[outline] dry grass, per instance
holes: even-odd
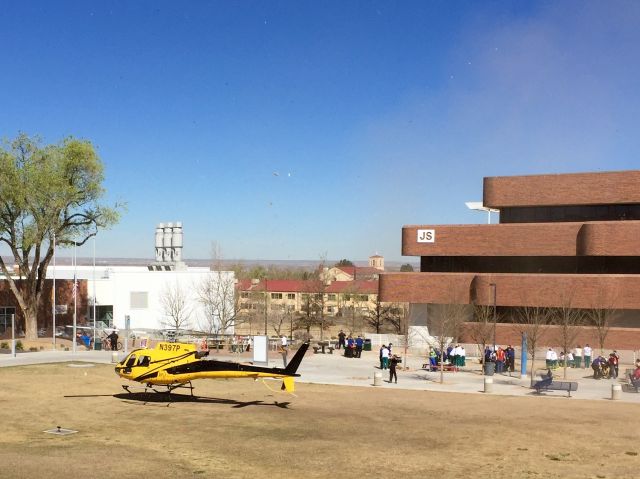
[[[637,477],[640,473],[640,438],[637,405],[555,398],[494,397],[414,391],[298,384],[297,398],[271,390],[249,380],[196,382],[197,399],[183,398],[168,403],[163,395],[125,394],[111,366],[103,365],[82,369],[60,364],[0,369],[0,425],[0,477],[24,478],[93,477],[304,477],[340,477],[349,470],[358,477],[432,477],[445,478],[478,477],[592,478]],[[80,431],[74,435],[60,438],[41,432],[58,425]],[[279,383],[267,383],[276,390]]]

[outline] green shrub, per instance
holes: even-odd
[[[23,344],[19,339],[16,343],[16,351],[24,351],[24,347]]]
[[[0,349],[9,349],[9,344],[6,342],[1,342],[0,345]]]
[[[38,348],[33,346],[29,348],[29,351],[32,352],[37,352],[38,350]]]

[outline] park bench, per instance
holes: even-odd
[[[541,394],[541,390],[549,391],[550,390],[560,390],[567,391],[568,395],[567,397],[571,397],[571,391],[577,391],[578,386],[578,382],[560,381],[554,381],[552,377],[546,377],[541,380],[536,382],[533,387],[536,389],[537,394]]]
[[[422,369],[426,369],[430,371],[431,372],[435,372],[440,370],[440,365],[432,365],[429,363],[425,363],[422,365]],[[455,365],[447,363],[445,363],[443,369],[445,371],[451,372],[452,371],[458,371],[458,369]]]

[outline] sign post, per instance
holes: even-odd
[[[128,353],[128,343],[130,324],[130,315],[125,315],[125,321],[124,342],[124,351],[125,357]]]
[[[261,364],[268,365],[268,336],[264,335],[258,336],[253,336],[253,362],[257,364]]]
[[[12,328],[12,332],[11,349],[11,353],[13,357],[16,357],[16,350],[15,329],[15,314],[11,314]]]

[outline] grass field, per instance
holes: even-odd
[[[562,398],[507,397],[316,385],[297,383],[296,398],[278,391],[279,383],[245,380],[196,382],[195,399],[182,396],[167,402],[165,395],[123,392],[111,365],[83,367],[55,364],[0,369],[0,478],[114,477],[210,477],[233,478],[258,477],[380,477],[409,478],[414,477],[461,478],[469,477],[596,478],[640,478],[640,425],[638,405]],[[42,431],[58,426],[80,431],[61,438]]]

